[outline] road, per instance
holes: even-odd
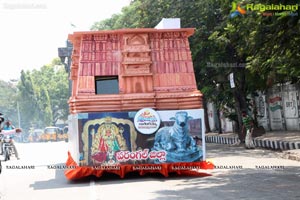
[[[272,151],[259,149],[251,150],[247,150],[242,147],[231,147],[223,145],[213,144],[208,144],[207,149],[207,158],[213,162],[218,169],[205,171],[213,175],[205,177],[180,177],[173,175],[167,178],[157,175],[149,175],[141,177],[133,174],[129,175],[123,180],[114,175],[109,175],[99,178],[88,177],[78,181],[69,182],[64,176],[63,170],[49,169],[49,166],[58,165],[63,165],[66,160],[67,156],[68,143],[61,142],[40,143],[17,144],[21,159],[17,160],[14,158],[7,162],[2,162],[3,167],[2,174],[0,174],[0,200],[14,200],[18,199],[35,200],[69,199],[76,200],[104,200],[109,199],[154,200],[185,199],[183,200],[202,199],[216,200],[221,199],[244,199],[255,200],[260,199],[269,200],[286,199],[293,200],[300,199],[300,188],[299,184],[300,178],[300,162],[280,158],[280,154]],[[26,167],[30,169],[15,169],[21,167]]]

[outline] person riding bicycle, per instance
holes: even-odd
[[[7,120],[4,125],[2,130],[13,130],[16,128],[11,124],[13,123],[9,120]],[[15,154],[16,158],[19,159],[18,152],[13,140],[12,140],[11,144],[13,147]],[[3,145],[1,141],[0,143],[1,149],[2,151],[2,145]]]

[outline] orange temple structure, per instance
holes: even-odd
[[[73,82],[72,95],[70,102],[70,109],[71,113],[103,111],[120,111],[138,109],[145,107],[149,107],[162,110],[165,109],[185,109],[202,108],[202,95],[197,89],[189,45],[188,39],[193,33],[195,29],[178,29],[168,30],[146,29],[130,29],[128,30],[102,31],[96,32],[78,32],[69,36],[74,48],[72,57],[71,78]],[[117,77],[119,82],[119,94],[113,95],[97,95],[95,85],[97,78],[104,76]]]
[[[211,168],[210,164],[205,162],[205,149],[204,138],[200,145],[197,141],[189,138],[202,138],[204,133],[204,116],[202,106],[202,93],[197,89],[188,38],[195,32],[193,28],[167,29],[129,29],[101,31],[76,32],[68,36],[73,46],[72,61],[70,77],[72,84],[72,92],[69,102],[70,112],[69,121],[70,133],[69,138],[73,147],[70,151],[67,166],[71,168],[64,173],[69,180],[91,175],[101,176],[105,172],[115,173],[123,177],[128,171],[137,171],[141,174],[157,171],[167,176],[169,172],[176,171],[173,166],[191,166],[195,168]],[[179,142],[173,144],[164,136],[172,132],[169,138],[173,137],[173,133],[178,125]],[[194,146],[181,146],[184,142],[182,134],[187,134],[186,139],[188,144]],[[175,125],[179,120],[184,120],[181,124]],[[177,158],[175,154],[183,155]],[[199,156],[196,160],[191,158]],[[202,150],[196,150],[200,146]],[[189,152],[182,150],[187,148]],[[183,171],[177,170],[178,174]]]

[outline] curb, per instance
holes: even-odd
[[[277,140],[264,139],[258,138],[254,138],[253,141],[256,147],[266,148],[276,150],[287,150],[300,149],[300,142],[293,142]]]
[[[238,137],[230,137],[214,136],[205,136],[205,140],[207,143],[211,143],[226,144],[233,144],[239,141]]]
[[[253,141],[254,145],[257,147],[269,149],[278,150],[287,150],[300,149],[300,142],[291,142],[278,140],[274,140],[263,138],[254,138]],[[238,137],[225,137],[218,135],[214,135],[212,136],[205,136],[205,141],[208,143],[229,144],[233,144],[239,141]]]

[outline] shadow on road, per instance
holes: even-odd
[[[200,177],[179,176],[175,174],[171,174],[167,178],[159,174],[148,174],[141,176],[136,173],[128,173],[124,179],[114,174],[105,174],[99,178],[92,176],[75,181],[69,181],[65,178],[63,170],[56,170],[55,178],[51,180],[34,182],[36,183],[29,186],[36,190],[45,190],[61,188],[84,187],[89,187],[91,182],[95,182],[98,185],[110,185],[114,187],[124,186],[124,184],[133,183],[153,182],[154,179],[157,183],[155,184],[175,184],[170,190],[161,189],[163,190],[153,191],[157,197],[151,200],[187,199],[204,199],[208,198],[213,199],[238,199],[257,200],[292,199],[300,199],[300,192],[299,187],[300,173],[298,167],[289,167],[282,170],[257,170],[253,169],[235,170],[222,170],[224,171],[210,170],[214,176]]]
[[[232,146],[224,144],[214,144],[210,143],[206,145],[207,153],[207,158],[214,157],[227,157],[236,156],[255,157],[266,157],[270,158],[271,157],[276,157],[279,153],[280,155],[280,151],[278,151],[263,149],[258,148],[254,149],[245,149],[244,145],[242,144],[238,146]],[[263,156],[262,154],[263,152]]]
[[[227,170],[215,175],[209,177],[193,179],[185,179],[179,184],[174,187],[181,189],[164,190],[158,191],[155,193],[159,196],[154,200],[184,199],[215,199],[230,200],[234,199],[253,200],[260,200],[291,199],[296,200],[300,199],[300,192],[298,183],[300,180],[300,175],[299,168],[295,167],[289,167],[289,168],[281,171],[267,170],[243,170],[231,171]]]

